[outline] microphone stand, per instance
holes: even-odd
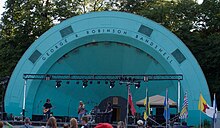
[[[68,105],[68,121],[70,117],[69,118],[70,110],[70,104],[72,100],[71,98]]]
[[[41,99],[40,101],[37,105],[37,111],[38,109],[37,113],[39,113],[39,106],[42,101]]]

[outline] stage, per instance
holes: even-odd
[[[4,123],[4,128],[5,128],[9,125],[6,125],[6,123],[10,123],[8,124],[12,125],[13,128],[19,128],[24,124],[23,121],[17,121],[5,120],[3,121]],[[33,127],[34,126],[36,128],[41,128],[42,126],[46,126],[46,122],[40,121],[31,121]],[[60,128],[64,126],[63,125],[66,123],[69,124],[69,122],[57,122],[57,126]],[[90,123],[90,128],[94,128],[98,123]],[[129,124],[128,127],[128,128],[132,128],[137,127],[137,125],[133,125]],[[117,123],[112,123],[111,125],[115,128],[117,128]],[[81,127],[80,123],[78,126]]]

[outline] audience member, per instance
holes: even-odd
[[[63,126],[63,128],[69,128],[69,125],[66,123],[64,123]]]
[[[182,124],[182,128],[188,128],[187,123],[188,122],[183,121]]]
[[[33,128],[33,126],[31,124],[30,119],[26,117],[24,121],[24,125],[19,128]]]
[[[0,121],[0,128],[3,128],[4,125],[2,121]]]
[[[88,118],[85,116],[83,116],[82,119],[82,127],[80,128],[88,128]]]
[[[78,128],[78,124],[76,119],[75,118],[71,118],[70,123],[70,128]]]
[[[137,122],[138,128],[144,128],[144,122],[142,120],[138,120]]]
[[[107,123],[100,123],[94,128],[113,128],[113,126],[111,124]]]
[[[117,128],[125,128],[125,123],[123,121],[119,121],[117,125]]]
[[[57,128],[57,124],[56,119],[55,117],[50,117],[47,122],[46,127],[47,128]]]

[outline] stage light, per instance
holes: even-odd
[[[51,76],[50,75],[46,75],[46,79],[45,77],[46,80],[51,80]]]
[[[87,80],[83,80],[83,88],[86,88],[88,85],[88,81]]]
[[[120,82],[121,81],[123,80],[123,77],[120,77],[118,78]]]
[[[134,77],[132,80],[133,82],[137,80],[135,79]]]
[[[137,83],[134,83],[136,89],[140,88],[140,82],[135,82]]]
[[[144,81],[147,82],[148,82],[149,79],[148,76],[144,76]]]
[[[115,85],[115,81],[110,81],[110,86],[108,87],[113,88]]]
[[[63,81],[58,81],[57,79],[56,84],[56,88],[59,88],[61,86],[61,82]]]

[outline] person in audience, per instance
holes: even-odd
[[[97,128],[113,128],[113,126],[111,124],[107,123],[100,123],[96,126],[94,127]]]
[[[63,128],[69,128],[69,125],[66,123],[64,123],[63,126]]]
[[[183,121],[182,124],[182,128],[188,128],[187,123],[188,122]]]
[[[0,128],[3,128],[4,125],[2,121],[0,121]]]
[[[71,118],[70,123],[70,128],[78,128],[78,124],[76,119],[75,118]]]
[[[58,128],[57,125],[56,118],[54,117],[50,117],[47,122],[46,127],[47,128]]]
[[[136,128],[144,128],[144,122],[142,120],[138,120],[137,123],[138,127]]]
[[[89,127],[88,124],[88,118],[85,116],[83,116],[82,119],[82,127],[80,128],[88,128]]]
[[[24,121],[24,125],[19,128],[33,128],[33,126],[31,124],[30,119],[26,117]]]
[[[125,128],[125,123],[123,121],[119,121],[117,125],[117,128]]]

